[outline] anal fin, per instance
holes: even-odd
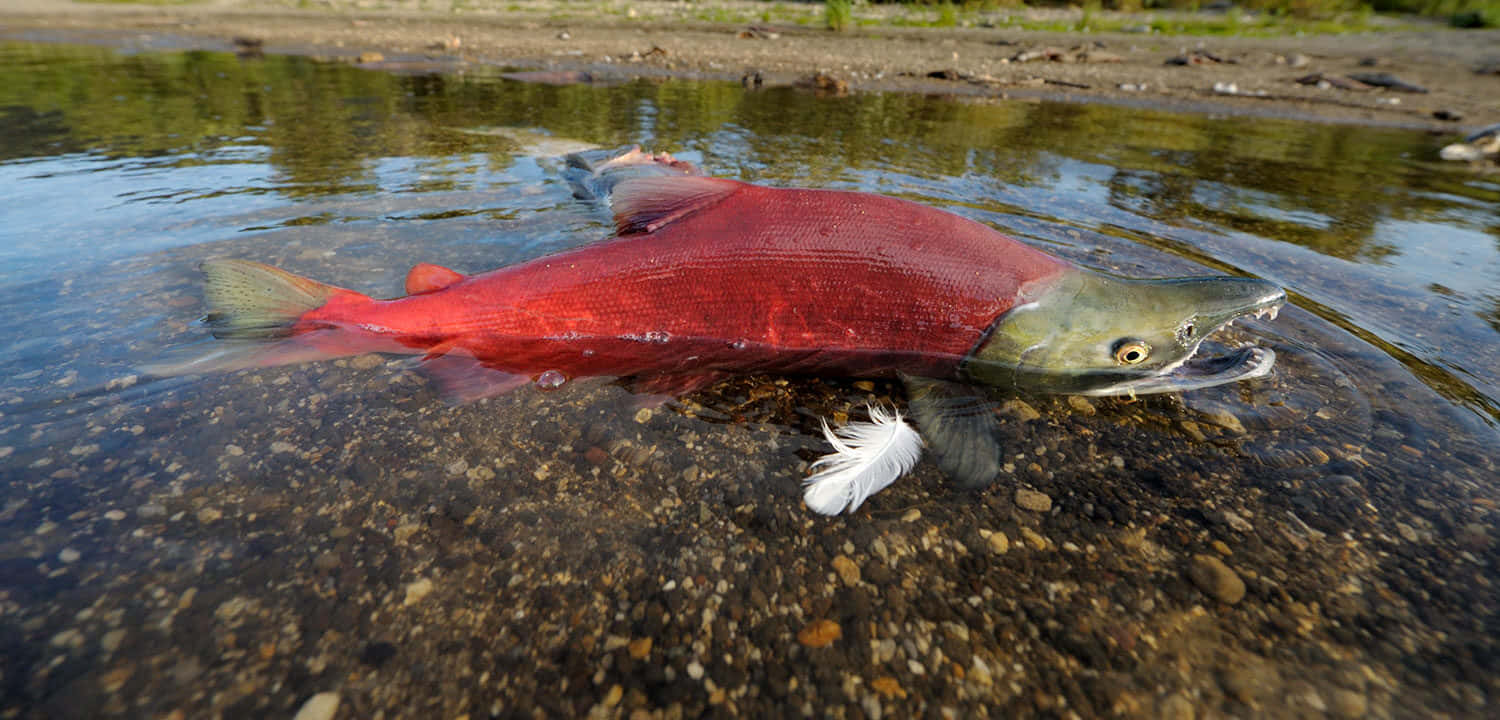
[[[990,485],[1001,471],[1001,449],[996,437],[1000,421],[995,415],[996,403],[982,396],[979,390],[962,384],[925,378],[902,376],[908,390],[910,411],[940,469],[959,486],[968,489],[978,489]]]
[[[529,383],[530,379],[527,375],[513,374],[487,367],[470,355],[457,351],[440,354],[430,353],[421,360],[420,370],[430,377],[445,400],[451,404],[463,404],[501,395]]]

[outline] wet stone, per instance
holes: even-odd
[[[1010,545],[1009,540],[1005,533],[997,531],[990,534],[988,538],[988,542],[990,550],[996,554],[1004,554],[1008,552]]]
[[[1215,556],[1200,554],[1194,556],[1190,562],[1188,574],[1193,583],[1203,592],[1216,600],[1228,604],[1235,604],[1244,597],[1246,590],[1244,583],[1234,571]]]
[[[1034,512],[1043,513],[1050,511],[1052,507],[1052,500],[1047,494],[1025,488],[1016,490],[1015,499],[1015,504],[1023,509]]]
[[[295,715],[293,720],[333,720],[340,705],[340,695],[335,692],[323,692],[314,695],[304,702]]]
[[[406,607],[419,603],[433,591],[434,585],[430,579],[424,578],[406,585],[403,603]]]
[[[1336,689],[1329,696],[1329,707],[1333,716],[1352,720],[1364,717],[1368,711],[1368,700],[1363,693],[1345,689]]]
[[[850,558],[845,555],[839,555],[833,559],[832,564],[835,571],[846,586],[854,587],[860,583],[861,575],[859,566]]]

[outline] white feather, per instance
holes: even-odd
[[[906,423],[898,411],[888,415],[883,408],[869,407],[871,422],[853,422],[835,432],[830,429],[826,421],[822,421],[823,433],[835,451],[813,462],[814,474],[805,479],[804,501],[809,508],[820,514],[833,515],[846,511],[852,513],[868,498],[888,486],[915,466],[921,454],[923,441],[913,428]]]

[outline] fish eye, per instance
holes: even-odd
[[[1113,352],[1117,362],[1124,365],[1133,365],[1138,364],[1146,360],[1150,352],[1150,346],[1145,342],[1133,339],[1120,341]]]

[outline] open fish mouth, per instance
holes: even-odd
[[[1116,383],[1089,389],[1076,394],[1091,396],[1142,395],[1195,390],[1263,377],[1271,373],[1275,363],[1276,353],[1268,347],[1251,346],[1237,349],[1227,354],[1210,357],[1197,357],[1197,350],[1182,362],[1156,374],[1122,380]],[[1233,324],[1235,320],[1247,317],[1275,319],[1286,298],[1283,294],[1222,321],[1207,337]]]

